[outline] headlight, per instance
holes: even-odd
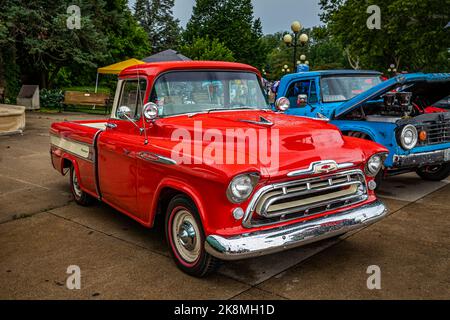
[[[415,147],[418,141],[418,133],[416,127],[412,125],[406,125],[402,130],[399,139],[400,144],[404,149],[409,150]]]
[[[228,187],[227,192],[227,196],[229,200],[233,203],[241,203],[247,200],[252,193],[255,187],[259,180],[259,174],[255,173],[245,174],[239,175],[233,178]]]
[[[383,166],[383,163],[386,157],[386,154],[374,154],[368,161],[366,165],[366,174],[371,177],[375,177]]]

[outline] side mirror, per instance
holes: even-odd
[[[155,120],[158,116],[159,110],[158,111],[158,106],[154,103],[150,102],[150,103],[145,104],[143,108],[143,116],[146,121],[151,121]]]
[[[276,100],[275,105],[276,109],[281,112],[284,112],[288,110],[290,106],[290,100],[285,97],[281,97]]]
[[[131,118],[131,109],[129,107],[125,106],[120,106],[117,112],[117,117],[118,115],[119,119],[126,120],[130,120]]]
[[[298,106],[307,104],[308,102],[308,96],[305,94],[299,94],[297,100],[297,104]]]

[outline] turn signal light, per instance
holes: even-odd
[[[426,141],[427,137],[427,132],[425,131],[420,131],[419,136],[419,140],[423,142],[424,141]]]

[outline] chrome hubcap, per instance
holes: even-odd
[[[172,230],[172,235],[174,240],[174,244],[177,251],[184,260],[190,263],[195,262],[198,258],[200,254],[201,248],[200,244],[199,237],[200,232],[197,224],[195,219],[189,211],[182,209],[176,213],[173,219]]]
[[[187,221],[184,221],[182,225],[180,226],[177,237],[178,237],[182,245],[188,250],[192,250],[195,248],[196,234],[195,230],[191,223]]]
[[[73,185],[73,189],[75,194],[79,199],[82,195],[82,191],[79,185],[76,173],[73,170],[73,179],[72,177]]]

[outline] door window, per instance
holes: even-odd
[[[135,120],[139,120],[142,110],[144,97],[145,95],[147,83],[145,79],[134,79],[132,80],[125,80],[122,85],[122,89],[121,96],[119,102],[118,107],[127,106],[131,111],[131,118]],[[116,115],[117,117],[117,110]]]
[[[291,84],[288,90],[287,94],[287,98],[289,99],[291,107],[295,108],[304,107],[307,105],[305,104],[298,104],[298,95],[308,95],[308,104],[318,103],[318,98],[315,80],[301,80],[303,81],[298,81]]]

